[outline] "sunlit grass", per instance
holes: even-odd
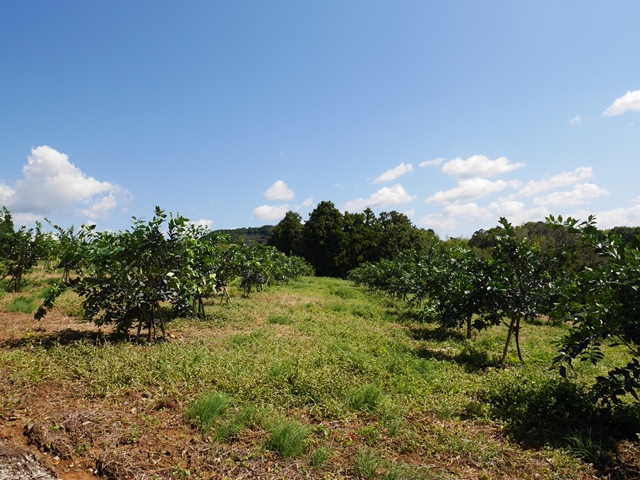
[[[362,478],[421,478],[414,469],[384,459],[413,453],[460,456],[489,469],[506,462],[494,438],[486,438],[477,425],[540,430],[552,421],[566,429],[556,435],[576,451],[589,440],[575,424],[575,412],[588,414],[584,391],[594,378],[627,358],[623,350],[607,347],[607,360],[596,367],[579,362],[566,383],[550,365],[557,351],[556,344],[567,328],[545,323],[523,325],[521,336],[525,364],[519,364],[513,344],[509,351],[508,368],[497,368],[506,336],[506,327],[500,325],[475,334],[469,341],[459,332],[442,332],[438,325],[419,322],[417,312],[341,280],[322,278],[303,278],[245,298],[236,295],[228,306],[206,301],[206,320],[176,319],[167,326],[172,338],[156,344],[82,341],[44,346],[25,338],[23,346],[0,350],[0,371],[7,380],[6,392],[49,380],[80,387],[87,398],[120,398],[132,392],[157,392],[185,400],[181,419],[220,442],[233,442],[255,427],[263,437],[259,445],[284,457],[304,456],[310,467],[321,469],[348,450],[356,453],[351,468]],[[324,423],[352,421],[359,448],[332,443],[310,426]],[[58,311],[82,315],[77,297],[69,295]],[[573,461],[559,446],[550,456]],[[21,293],[24,298],[42,298],[36,288]],[[19,297],[8,294],[15,303]]]

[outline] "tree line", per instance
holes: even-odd
[[[360,213],[340,212],[331,201],[321,201],[304,222],[298,213],[289,210],[281,221],[273,227],[267,243],[287,254],[300,256],[312,265],[318,276],[344,277],[353,269],[363,263],[393,258],[405,249],[412,248],[421,251],[427,247],[432,239],[438,237],[433,230],[426,230],[415,227],[407,216],[398,212],[381,212],[378,216],[369,208]]]

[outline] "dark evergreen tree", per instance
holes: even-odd
[[[323,201],[318,204],[314,210],[310,213],[309,220],[305,223],[302,236],[302,252],[304,257],[314,268],[318,276],[342,276],[346,275],[346,270],[339,265],[339,257],[341,249],[344,244],[343,215],[331,201]]]
[[[381,226],[373,211],[368,207],[363,213],[353,213],[345,212],[343,219],[343,233],[344,231],[343,243],[338,261],[338,263],[345,274],[365,262],[377,261],[379,258],[379,248],[382,231]]]
[[[406,215],[395,211],[390,212],[381,212],[379,216],[379,222],[381,229],[380,241],[378,246],[379,258],[384,258],[391,259],[396,257],[402,250],[413,249],[419,252],[423,251],[428,248],[432,240],[438,238],[433,230],[424,230],[415,227]]]
[[[275,247],[280,251],[288,255],[301,255],[301,244],[303,228],[302,217],[297,213],[292,211],[288,211],[283,219],[271,230],[271,234],[267,241],[267,244]]]

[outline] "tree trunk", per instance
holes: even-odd
[[[516,321],[515,319],[516,318],[512,319],[510,324],[509,327],[507,338],[503,352],[502,358],[500,362],[500,366],[504,366],[505,364],[508,348],[508,347],[510,343],[512,334],[514,330],[514,326]]]
[[[520,362],[524,363],[524,362],[521,351],[519,339],[520,325],[520,320],[521,320],[520,316],[518,316],[516,322],[514,332],[517,351]]]
[[[142,328],[143,320],[143,315],[142,310],[139,314],[138,321],[138,326],[136,338],[136,343],[140,344],[140,337]]]

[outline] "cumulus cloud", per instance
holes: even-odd
[[[525,196],[532,196],[550,190],[571,186],[590,178],[594,177],[593,169],[590,167],[578,167],[572,172],[562,172],[558,174],[542,180],[532,180],[528,182],[517,192],[516,196],[520,197]]]
[[[110,194],[110,195],[103,197],[95,202],[87,208],[81,210],[84,215],[93,220],[105,217],[109,211],[113,210],[117,205],[117,200],[114,194]]]
[[[408,194],[401,184],[396,184],[391,187],[384,187],[375,192],[368,198],[357,199],[346,203],[345,206],[345,210],[355,212],[360,211],[368,207],[373,208],[380,207],[384,207],[392,205],[405,204],[410,202],[416,199],[416,196]]]
[[[640,90],[633,91],[629,91],[623,96],[618,98],[603,112],[603,116],[616,116],[621,115],[629,111],[637,112],[640,111]]]
[[[514,225],[520,225],[529,221],[540,221],[550,214],[546,207],[528,208],[525,203],[517,201],[508,201],[500,200],[485,206],[480,206],[473,202],[457,205],[448,205],[440,212],[427,215],[421,219],[419,223],[426,228],[432,228],[437,231],[446,234],[454,231],[463,226],[475,225],[475,229],[497,226],[499,217],[505,217]]]
[[[290,210],[289,204],[283,204],[281,205],[263,205],[256,207],[253,211],[253,217],[260,220],[265,221],[271,221],[278,220],[284,217],[286,213]]]
[[[581,116],[579,115],[577,115],[570,119],[569,124],[572,126],[577,126],[581,124]]]
[[[619,208],[603,211],[596,214],[597,223],[599,228],[604,229],[609,229],[618,226],[631,226],[640,225],[640,203],[627,208]],[[580,218],[584,219],[588,217],[589,213],[585,212],[581,212],[578,214],[573,214],[574,218]]]
[[[438,166],[442,164],[446,159],[444,158],[437,158],[433,160],[424,161],[419,164],[419,167],[424,168],[422,167],[431,166]]]
[[[301,204],[296,206],[296,210],[298,210],[304,208],[308,208],[314,205],[314,201],[313,197],[308,197],[310,198],[305,199]]]
[[[419,220],[419,224],[426,228],[431,228],[437,232],[450,232],[456,230],[460,226],[460,222],[454,217],[448,216],[441,213],[432,213],[423,217]]]
[[[81,213],[93,219],[104,217],[122,201],[127,199],[130,194],[121,187],[112,183],[98,180],[85,174],[69,160],[68,156],[48,146],[40,146],[32,149],[27,161],[22,170],[23,177],[17,180],[13,188],[4,183],[0,183],[0,200],[11,210],[29,217],[57,213],[66,214]]]
[[[572,190],[556,192],[550,194],[543,197],[536,197],[532,200],[535,205],[560,207],[567,206],[574,206],[583,204],[587,199],[596,198],[605,195],[609,195],[609,192],[605,189],[590,183],[576,184]]]
[[[7,205],[9,204],[12,197],[14,196],[15,192],[13,189],[0,180],[0,204],[3,205]]]
[[[413,172],[414,168],[412,164],[405,164],[404,162],[394,168],[388,170],[373,180],[373,184],[386,183],[392,181],[396,179],[405,174]]]
[[[465,217],[472,220],[486,219],[494,216],[493,212],[488,207],[481,207],[477,204],[473,202],[467,202],[469,203],[448,205],[443,210],[443,214],[447,216],[456,217]]]
[[[475,155],[465,159],[459,158],[446,162],[442,167],[442,172],[453,177],[458,179],[477,178],[488,178],[524,167],[526,163],[522,162],[513,163],[505,157],[500,157],[496,160],[492,160],[483,155]]]
[[[492,210],[496,219],[496,225],[499,217],[505,217],[514,225],[520,225],[529,221],[538,221],[542,220],[551,213],[546,207],[527,208],[525,203],[517,201],[498,201],[490,204],[488,208]]]
[[[267,200],[278,201],[286,201],[290,200],[294,198],[294,193],[287,185],[284,181],[278,180],[266,191],[264,195]]]
[[[471,200],[488,196],[508,188],[518,188],[522,183],[516,180],[510,181],[499,180],[493,181],[481,178],[474,178],[467,180],[463,180],[459,182],[457,187],[444,191],[439,191],[425,200],[425,203],[430,204],[436,203],[445,204],[453,204],[467,202]]]

